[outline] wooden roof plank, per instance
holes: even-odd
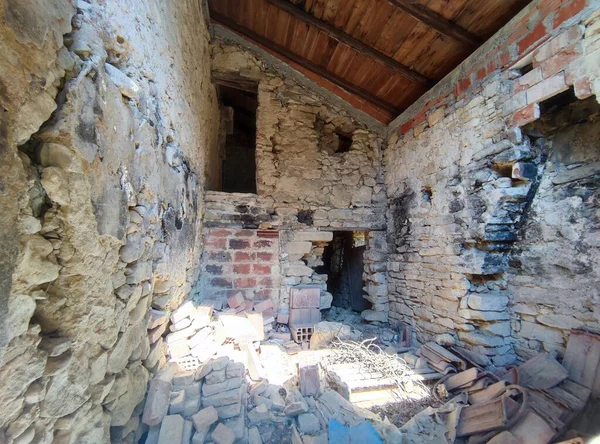
[[[319,66],[304,58],[302,58],[282,46],[271,41],[267,38],[251,30],[240,25],[230,18],[218,13],[213,12],[210,17],[215,21],[250,40],[255,42],[262,46],[267,48],[288,60],[293,61],[304,68],[337,85],[349,92],[385,110],[396,114],[402,111],[384,100],[365,90],[352,84],[341,77]]]
[[[271,4],[277,6],[296,18],[326,33],[340,42],[363,54],[384,64],[413,82],[421,84],[430,85],[432,81],[419,73],[407,67],[350,35],[343,32],[326,22],[322,21],[285,0],[266,0]]]
[[[479,38],[465,29],[448,20],[442,16],[429,9],[421,4],[415,3],[410,0],[386,0],[391,4],[401,9],[429,27],[444,35],[462,43],[467,46],[473,49],[477,47],[482,43]]]

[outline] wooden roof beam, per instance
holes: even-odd
[[[286,59],[294,62],[317,75],[331,82],[353,94],[395,115],[398,114],[404,110],[398,108],[373,94],[353,84],[339,76],[323,68],[277,44],[249,29],[241,25],[229,18],[215,11],[211,12],[211,19],[216,22],[252,41],[278,54]]]
[[[421,4],[413,2],[415,0],[386,0],[391,4],[397,7],[410,15],[419,21],[440,33],[472,49],[474,49],[481,45],[482,41],[478,37],[461,27],[455,24]]]
[[[433,82],[429,79],[416,71],[404,65],[383,53],[342,31],[330,24],[317,18],[291,3],[286,0],[266,0],[270,3],[301,21],[320,30],[336,40],[367,56],[381,63],[401,75],[409,81],[427,86],[432,86]]]

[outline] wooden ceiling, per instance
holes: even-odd
[[[367,104],[360,108],[384,123],[388,123],[419,98],[423,93],[440,80],[521,10],[531,0],[208,0],[211,20],[235,32],[300,70],[346,100]]]

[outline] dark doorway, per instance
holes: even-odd
[[[365,232],[334,232],[333,240],[329,243],[324,252],[323,259],[324,265],[316,269],[317,273],[328,275],[328,290],[333,296],[333,305],[342,308],[350,309],[360,312],[369,308],[370,304],[364,297],[362,274],[364,269],[363,256],[365,249]]]
[[[222,168],[222,191],[229,192],[256,193],[256,165],[255,161],[256,143],[256,111],[258,103],[256,91],[249,88],[241,89],[221,84],[219,89],[221,104],[224,109],[223,114],[228,117],[224,121],[226,136]]]

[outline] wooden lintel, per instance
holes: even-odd
[[[461,27],[455,24],[421,4],[416,3],[412,0],[386,0],[391,4],[399,8],[424,24],[430,27],[440,33],[472,49],[480,46],[482,42],[478,37]]]
[[[288,61],[294,62],[306,69],[357,96],[373,104],[382,109],[397,115],[403,111],[371,93],[355,85],[333,73],[296,54],[249,29],[239,24],[233,20],[219,13],[214,11],[210,14],[212,20],[254,42],[274,52]]]
[[[291,3],[286,0],[266,0],[270,3],[301,21],[320,30],[336,40],[369,57],[381,63],[401,75],[408,80],[412,82],[428,86],[432,86],[432,81],[423,75],[370,46],[342,31],[330,24],[317,18]]]
[[[215,83],[256,94],[258,87],[258,82],[254,80],[245,78],[238,75],[229,73],[225,73],[213,71],[212,74],[212,78]]]

